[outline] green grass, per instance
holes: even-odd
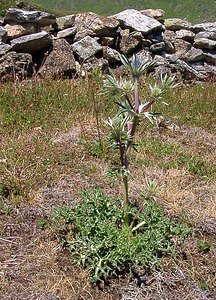
[[[16,0],[0,0],[0,18],[1,16],[3,17],[5,15],[6,11],[9,7],[16,7]]]
[[[216,13],[216,5],[214,1],[208,0],[197,0],[194,4],[194,0],[189,0],[181,2],[177,0],[168,1],[166,0],[156,0],[152,1],[146,0],[139,0],[135,1],[133,0],[129,0],[113,1],[111,6],[110,1],[106,0],[94,0],[90,1],[86,0],[73,0],[75,1],[65,0],[59,1],[55,0],[51,0],[47,1],[43,0],[32,0],[29,2],[35,3],[48,8],[63,9],[69,11],[74,11],[78,12],[85,11],[93,11],[99,14],[105,15],[109,15],[117,13],[126,8],[144,9],[149,8],[159,8],[164,9],[166,13],[166,17],[179,17],[185,19],[185,18],[193,22],[210,21],[214,21]]]
[[[210,179],[215,177],[216,173],[216,166],[209,163],[206,163],[203,159],[203,155],[199,155],[198,153],[191,153],[179,145],[163,142],[158,139],[146,138],[138,143],[138,152],[135,162],[140,165],[147,166],[158,166],[164,169],[176,169],[183,168],[192,174],[195,174]]]

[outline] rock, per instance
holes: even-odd
[[[195,39],[201,38],[205,38],[213,40],[216,40],[216,31],[203,31],[201,32],[200,32],[195,35]]]
[[[164,34],[163,32],[163,37],[165,41],[168,41],[174,43],[176,39],[176,35],[174,31],[169,30],[165,30]]]
[[[0,26],[0,42],[6,43],[7,39],[7,32],[4,27]]]
[[[198,49],[193,47],[185,54],[184,59],[185,60],[188,62],[192,63],[196,62],[201,61],[204,59],[204,54],[202,50],[200,49]]]
[[[73,77],[76,72],[76,63],[71,46],[65,39],[59,39],[53,41],[53,48],[42,67],[40,69],[38,73],[44,77],[49,76],[56,78],[63,76],[64,77]]]
[[[2,18],[0,18],[0,26],[2,26],[4,22],[4,19]]]
[[[10,40],[22,36],[39,32],[40,31],[40,27],[36,24],[32,23],[25,23],[21,24],[15,25],[6,24],[5,26],[6,32],[7,30],[8,39]]]
[[[130,33],[129,29],[125,29],[120,32],[120,36],[121,36],[119,48],[120,48],[120,52],[124,54],[125,55],[129,55],[135,52],[137,47],[140,45],[140,41],[136,38],[130,35]]]
[[[205,31],[216,32],[216,22],[210,22],[206,23],[203,23],[197,24],[192,27],[193,31],[196,33],[203,31]]]
[[[74,51],[79,58],[80,61],[83,61],[88,59],[94,56],[100,52],[102,53],[102,47],[97,41],[97,40],[89,36],[86,37],[79,41],[74,43],[72,46],[73,51]]]
[[[14,39],[11,42],[12,50],[18,52],[28,53],[32,54],[36,54],[41,51],[44,50],[48,49],[52,44],[52,39],[50,35],[47,32],[43,31],[41,32],[24,36]]]
[[[107,60],[102,58],[98,59],[94,57],[91,58],[84,63],[83,66],[84,72],[87,72],[93,70],[107,71],[109,67],[108,61]]]
[[[105,58],[111,65],[120,62],[120,53],[118,51],[107,46],[104,46],[103,49],[103,58]]]
[[[75,36],[76,32],[76,27],[71,27],[73,28],[69,28],[59,31],[57,34],[56,39],[60,39],[72,36]]]
[[[139,31],[143,33],[143,34],[147,34],[154,31],[161,30],[162,28],[162,24],[156,20],[143,14],[140,12],[134,9],[127,9],[123,11],[113,16],[120,21],[120,24],[123,29],[129,29],[133,31]]]
[[[206,63],[210,64],[215,65],[216,59],[216,51],[209,51],[203,50],[204,60]]]
[[[115,18],[102,16],[96,14],[91,12],[86,12],[88,13],[84,13],[78,14],[76,15],[74,25],[77,29],[77,33],[74,41],[78,41],[86,36],[109,37],[114,37],[118,35],[118,31],[117,30],[119,26],[119,22]]]
[[[155,55],[153,60],[156,68],[157,67],[159,66],[168,64],[168,62],[166,58],[159,55]]]
[[[61,17],[57,18],[56,17],[56,21],[54,25],[53,23],[53,27],[58,30],[63,30],[71,27],[74,26],[75,20],[75,15],[68,15],[66,16]]]
[[[210,65],[206,63],[204,65],[206,71],[208,75],[213,76],[215,77],[216,75],[216,66],[214,65]]]
[[[114,45],[115,41],[116,40],[112,37],[101,37],[100,41],[101,43],[101,45],[106,46],[112,47]]]
[[[175,64],[175,68],[180,72],[185,80],[189,80],[196,79],[204,80],[206,77],[206,76],[202,74],[195,70],[195,69],[185,62],[177,57],[176,55],[173,55],[169,57],[169,60],[170,62]]]
[[[168,63],[166,64],[162,64],[158,66],[156,66],[156,68],[154,70],[154,76],[157,77],[161,76],[162,74],[162,76],[167,74],[167,75],[171,76],[172,74],[172,70],[173,72],[174,67],[168,64]]]
[[[143,10],[140,10],[141,14],[143,14],[152,18],[157,19],[155,20],[160,20],[164,19],[164,16],[165,12],[161,9],[147,9]]]
[[[1,56],[5,54],[9,51],[10,51],[12,47],[9,45],[2,42],[0,42],[0,56]]]
[[[209,64],[213,64],[214,65],[216,61],[216,51],[207,51],[199,49],[192,47],[186,54],[184,58],[184,60],[190,63],[205,62]]]
[[[167,30],[170,30],[175,31],[183,29],[190,30],[192,28],[192,24],[184,20],[176,18],[172,18],[168,19],[165,19],[164,25]]]
[[[9,8],[4,19],[4,23],[6,24],[10,24],[31,23],[35,23],[41,26],[48,26],[54,24],[56,21],[56,16],[53,14],[51,14],[46,12],[38,11],[27,11],[19,9],[13,8]]]
[[[156,43],[152,45],[151,44],[150,51],[154,53],[154,52],[158,52],[165,51],[169,53],[173,53],[175,52],[174,45],[173,47],[172,43],[168,42],[164,41],[166,42]]]
[[[21,53],[11,52],[4,55],[4,56],[0,58],[0,78],[3,82],[4,81],[11,79],[15,79],[17,78],[22,79],[33,76],[33,64],[31,55],[26,53]]]
[[[204,49],[212,50],[216,49],[216,41],[211,40],[206,38],[196,38],[194,41],[193,46],[197,48]]]
[[[188,42],[193,42],[194,40],[195,35],[192,31],[183,29],[181,30],[176,31],[176,38],[178,39],[182,39]]]
[[[151,33],[147,35],[147,39],[148,39],[153,43],[159,43],[164,41],[164,38],[162,32],[155,32]]]
[[[175,51],[175,55],[179,58],[183,60],[187,52],[191,49],[192,45],[188,42],[184,40],[179,39],[175,39],[177,40],[174,42]]]
[[[147,60],[152,61],[152,57],[151,53],[147,50],[143,49],[136,53],[136,56],[139,61],[143,62]]]

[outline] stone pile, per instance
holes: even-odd
[[[25,78],[30,77],[35,73],[39,74],[44,77],[71,77],[83,74],[95,68],[106,70],[110,68],[115,69],[120,67],[119,52],[129,57],[136,53],[141,60],[148,59],[154,60],[155,64],[151,71],[156,74],[167,73],[177,73],[184,79],[189,80],[194,79],[203,80],[210,77],[215,78],[216,74],[216,22],[210,23],[204,23],[193,25],[187,21],[179,19],[164,19],[164,11],[151,9],[138,11],[133,9],[127,9],[115,15],[107,17],[90,12],[75,14],[57,18],[52,14],[40,11],[27,11],[10,7],[0,25],[0,79],[5,80],[12,77]]]

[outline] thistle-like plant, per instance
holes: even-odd
[[[131,149],[133,148],[134,144],[136,130],[139,123],[146,118],[153,122],[154,122],[159,114],[152,111],[152,107],[155,102],[162,101],[164,95],[169,89],[178,86],[175,83],[175,77],[170,77],[166,75],[160,77],[160,83],[149,84],[150,94],[150,98],[144,102],[139,99],[138,83],[141,76],[153,65],[153,61],[147,60],[141,62],[137,56],[133,56],[131,61],[123,55],[120,55],[121,61],[131,75],[131,79],[122,79],[124,78],[117,79],[112,72],[107,76],[103,83],[103,94],[115,96],[115,101],[119,108],[118,114],[112,119],[110,118],[106,123],[111,129],[110,141],[113,148],[119,150],[120,170],[122,178],[124,191],[124,198],[125,224],[129,224],[128,215],[129,196],[128,189],[129,161]]]

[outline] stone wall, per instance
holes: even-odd
[[[156,63],[151,71],[155,74],[172,73],[177,73],[185,80],[203,80],[216,77],[216,22],[210,23],[204,23],[193,25],[187,21],[179,19],[164,19],[164,11],[151,9],[139,11],[132,9],[125,10],[115,15],[107,17],[101,16],[91,12],[76,14],[58,18],[55,15],[39,11],[26,11],[14,8],[10,8],[5,15],[4,19],[0,20],[0,80],[5,80],[16,77],[25,78],[38,74],[44,77],[70,77],[84,75],[90,70],[97,68],[104,70],[110,68],[115,69],[120,67],[119,52],[129,57],[136,53],[141,60],[150,59]]]

